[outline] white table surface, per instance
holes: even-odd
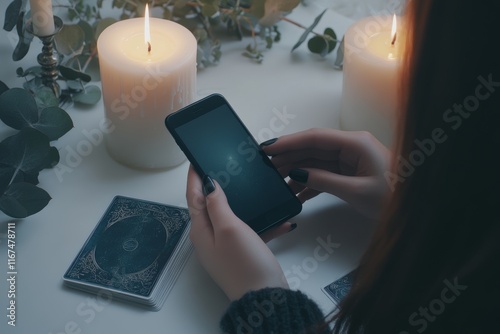
[[[0,333],[214,333],[219,332],[218,321],[228,305],[226,297],[205,272],[192,254],[162,309],[156,313],[118,302],[104,303],[93,295],[62,287],[62,276],[114,196],[121,195],[186,207],[185,184],[188,162],[166,171],[147,172],[127,168],[111,159],[101,143],[74,168],[58,177],[54,169],[42,171],[39,185],[53,197],[47,207],[37,214],[22,220],[12,219],[0,212],[0,307]],[[198,71],[197,90],[199,99],[213,92],[224,94],[258,141],[269,139],[270,125],[278,110],[293,115],[281,130],[272,132],[274,137],[314,127],[337,128],[341,94],[342,73],[333,69],[334,55],[322,60],[309,53],[305,44],[291,54],[290,50],[303,31],[283,21],[280,25],[282,40],[265,53],[264,63],[257,65],[240,54],[251,39],[223,43],[223,53],[220,65]],[[326,313],[335,306],[320,289],[354,268],[365,248],[373,230],[373,222],[362,217],[346,204],[334,196],[323,194],[305,204],[302,213],[292,220],[299,225],[295,231],[269,243],[293,287],[300,289],[316,301]],[[87,110],[73,108],[68,111],[76,127],[55,143],[61,153],[61,164],[67,164],[68,152],[84,139],[83,130],[97,129],[104,116],[102,102]],[[12,87],[19,87],[23,82],[15,76],[15,67],[36,65],[35,58],[41,47],[39,41],[34,42],[27,57],[20,62],[12,62],[11,56],[17,37],[2,30],[0,34],[0,53],[2,62],[0,79]],[[16,327],[7,326],[7,252],[6,231],[8,222],[16,222]],[[297,8],[289,17],[307,26],[328,5],[328,1],[309,1],[307,7]],[[352,21],[329,10],[315,30],[320,31],[330,25],[341,37]],[[315,249],[321,246],[319,239],[340,244],[324,262],[314,258]],[[0,139],[11,133],[0,121]],[[0,11],[3,18],[6,5],[11,1],[2,1]],[[299,267],[303,274],[293,273]]]

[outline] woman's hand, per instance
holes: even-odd
[[[266,153],[271,156],[274,164],[278,169],[283,177],[290,176],[289,184],[303,203],[322,192],[327,192],[337,196],[349,203],[361,213],[372,218],[376,218],[389,194],[389,187],[384,175],[389,166],[390,154],[389,150],[367,132],[357,132],[318,128],[283,136],[269,145],[261,144]]]
[[[261,238],[246,224],[234,215],[228,204],[225,194],[218,184],[208,177],[202,181],[191,165],[188,174],[186,195],[192,223],[190,234],[190,238],[194,245],[198,259],[214,280],[226,294],[230,300],[238,299],[250,290],[256,290],[267,287],[280,287],[289,288],[281,268],[273,254]]]

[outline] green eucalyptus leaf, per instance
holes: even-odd
[[[73,128],[73,123],[69,115],[62,109],[56,106],[52,106],[43,109],[40,114],[39,120],[36,123],[32,124],[32,127],[38,130],[47,136],[50,141],[58,139],[69,131]]]
[[[16,26],[17,20],[20,14],[23,2],[23,0],[13,0],[6,9],[4,22],[3,29],[7,31],[10,31]]]
[[[0,194],[3,194],[6,189],[11,182],[14,176],[16,169],[13,167],[5,165],[0,165]]]
[[[191,31],[192,31],[200,26],[199,25],[198,22],[192,19],[188,18],[182,18],[175,22],[185,27],[187,29]]]
[[[344,54],[344,36],[337,51],[336,61],[335,59],[334,67],[339,70],[342,70],[343,68]]]
[[[207,31],[201,28],[197,28],[192,31],[192,32],[194,36],[198,42],[202,43],[207,40],[208,36],[208,35]]]
[[[328,44],[325,38],[321,36],[315,36],[308,40],[308,49],[313,53],[322,55],[326,53],[328,49]]]
[[[21,67],[20,67],[16,70],[16,74],[20,77],[25,77],[29,75],[37,76],[41,76],[42,72],[42,70],[41,66],[32,66],[25,70]]]
[[[109,26],[117,22],[117,20],[113,18],[104,18],[100,20],[99,21],[95,28],[95,33],[94,37],[97,42],[98,39],[100,34]]]
[[[279,42],[281,39],[281,34],[277,26],[273,26],[273,32],[275,33],[274,42]]]
[[[209,4],[202,7],[202,15],[206,16],[206,17],[210,18],[214,16],[219,12],[219,8],[218,5],[213,4]]]
[[[54,38],[55,46],[58,52],[63,55],[68,57],[72,57],[81,53],[85,44],[85,33],[81,26],[77,24],[65,24],[60,31],[56,34]]]
[[[24,58],[28,52],[30,47],[31,42],[35,36],[29,32],[25,29],[24,16],[24,12],[21,12],[20,16],[19,16],[16,28],[19,38],[18,42],[13,52],[12,57],[13,61],[18,61]]]
[[[97,103],[101,98],[101,91],[99,87],[94,85],[88,85],[90,86],[85,86],[85,90],[77,94],[74,94],[73,97],[74,102],[89,105],[93,105]]]
[[[84,33],[84,42],[87,44],[94,42],[94,37],[95,37],[93,28],[92,27],[89,23],[83,20],[78,21],[78,25],[82,30]]]
[[[83,85],[81,81],[77,80],[67,80],[66,83],[68,87],[68,89],[75,91],[78,91],[83,90]]]
[[[318,35],[311,38],[308,42],[308,47],[311,52],[318,54],[323,57],[332,52],[336,46],[337,42],[335,32],[330,28],[326,28],[324,34],[325,35]]]
[[[188,15],[192,13],[192,8],[186,4],[190,1],[188,0],[180,0],[176,1],[173,7],[172,14],[175,17],[184,18]]]
[[[308,27],[305,31],[301,36],[297,42],[293,47],[291,51],[292,52],[302,44],[307,38],[307,37],[313,30],[319,22],[326,11],[326,8],[321,14],[316,17],[312,25]]]
[[[331,37],[332,39],[337,40],[337,37],[335,31],[331,28],[327,28],[324,30],[324,34]]]
[[[8,90],[9,90],[8,86],[4,83],[5,82],[0,81],[0,95]]]
[[[328,53],[332,52],[335,48],[337,45],[337,36],[334,30],[330,28],[326,28],[324,32],[324,34],[327,38],[326,37],[328,44]]]
[[[124,12],[120,15],[119,20],[123,20],[130,19],[131,17],[130,15]]]
[[[6,138],[0,143],[0,163],[9,166],[13,167],[20,171],[30,174],[36,173],[45,167],[48,155],[50,151],[50,145],[49,140],[46,135],[35,129],[31,128],[24,128],[16,134]]]
[[[13,0],[8,6],[5,12],[4,22],[3,29],[7,31],[10,31],[16,26],[18,18],[21,12],[22,2],[22,0]]]
[[[271,47],[272,49],[273,42],[273,38],[270,36],[266,36],[268,37],[265,37],[266,44],[266,48],[270,49]]]
[[[52,168],[58,164],[60,160],[60,156],[59,152],[57,148],[51,146],[45,163],[45,168]]]
[[[31,94],[24,89],[20,88],[13,88],[0,95],[0,119],[7,125],[18,130],[22,128],[38,121],[38,109],[35,100]]]
[[[83,54],[77,57],[79,63],[82,64],[86,64],[86,67],[84,73],[85,73],[91,77],[91,81],[101,81],[100,76],[99,61],[97,55],[91,57],[90,62],[89,61],[89,55],[87,54]]]
[[[210,39],[208,39],[202,43],[198,43],[197,52],[197,61],[200,67],[200,68],[205,67],[212,65],[217,64],[220,59],[221,55],[220,47],[221,45],[219,41]]]
[[[248,14],[253,16],[259,20],[265,16],[265,6],[266,0],[253,0],[251,4],[251,6],[249,10],[248,9]]]
[[[39,173],[35,172],[26,173],[11,166],[0,164],[0,194],[3,194],[5,190],[9,185],[13,183],[24,182],[30,183],[35,185],[39,183],[38,177]]]
[[[68,109],[72,108],[74,103],[73,104],[72,94],[70,90],[66,89],[61,91],[61,94],[59,98],[60,101],[59,106],[61,108],[65,107],[64,108]]]
[[[91,81],[91,77],[87,74],[68,67],[60,65],[61,66],[58,66],[60,74],[66,79],[69,80],[74,80],[79,79],[85,82],[87,82]]]
[[[7,125],[18,130],[30,127],[39,130],[51,140],[56,140],[69,131],[73,126],[72,120],[66,112],[58,107],[59,101],[53,96],[53,93],[42,88],[37,91],[37,100],[29,93],[25,90],[20,88],[13,88],[0,95],[0,119]],[[41,112],[37,112],[40,108]]]
[[[49,87],[43,86],[37,90],[35,91],[35,95],[34,97],[39,110],[49,107],[59,106],[59,100],[55,95],[53,91]]]
[[[43,87],[43,81],[41,77],[37,76],[33,77],[35,78],[30,79],[23,83],[23,86],[26,91],[35,91],[41,87],[42,85]]]
[[[301,0],[275,0],[273,1],[265,1],[265,11],[264,16],[260,19],[259,24],[266,26],[271,26],[275,24],[280,20],[282,16],[290,12],[296,7],[300,4]]]
[[[201,13],[206,17],[211,17],[217,14],[219,10],[219,5],[220,1],[218,0],[205,0],[203,5],[202,8]]]
[[[40,182],[39,181],[38,179],[39,173],[38,171],[31,171],[30,173],[26,173],[22,171],[19,171],[17,175],[19,176],[12,182],[25,182],[30,183],[34,185],[36,185]]]
[[[11,184],[0,197],[0,210],[9,216],[16,218],[24,218],[34,214],[40,211],[47,205],[51,198],[49,194],[44,190],[32,184],[23,182]]]
[[[112,4],[112,8],[123,8],[125,6],[126,0],[113,0]]]
[[[168,20],[173,20],[173,14],[172,10],[168,9],[170,8],[165,8],[164,7],[163,12],[162,18]]]
[[[23,59],[29,51],[30,45],[33,38],[33,35],[29,34],[30,37],[25,37],[27,36],[22,37],[20,36],[18,43],[15,48],[12,55],[12,60],[14,61],[18,61]]]

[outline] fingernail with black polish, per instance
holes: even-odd
[[[296,229],[297,227],[297,223],[292,223],[290,226],[289,232],[290,232]]]
[[[306,183],[308,179],[308,171],[301,169],[293,169],[289,171],[289,176],[291,179],[301,183]]]
[[[267,140],[261,143],[260,146],[261,147],[268,146],[274,143],[279,139],[277,138],[273,138],[268,140]]]
[[[211,177],[207,175],[206,174],[203,178],[203,182],[202,189],[205,196],[209,195],[211,193],[215,190],[215,185]]]

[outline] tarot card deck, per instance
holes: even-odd
[[[116,196],[75,258],[63,277],[64,285],[92,293],[98,293],[103,290],[110,292],[112,297],[118,300],[133,302],[155,311],[161,308],[192,251],[192,245],[188,237],[190,220],[187,209],[128,197]]]

